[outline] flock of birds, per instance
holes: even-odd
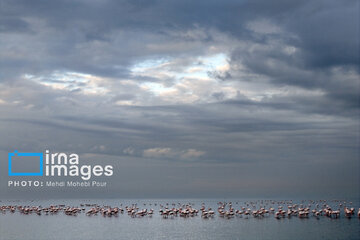
[[[126,214],[134,218],[147,216],[152,217],[156,211],[151,207],[159,208],[158,212],[160,216],[166,219],[169,218],[182,217],[186,218],[200,216],[205,219],[212,218],[216,215],[223,218],[243,217],[247,218],[251,217],[258,218],[273,216],[277,219],[294,217],[303,218],[308,218],[311,216],[318,218],[325,216],[331,218],[338,218],[342,215],[348,218],[355,216],[355,208],[351,207],[352,203],[343,201],[335,200],[337,208],[332,208],[326,200],[303,202],[299,204],[287,201],[260,200],[262,201],[246,202],[241,206],[235,208],[234,205],[238,206],[239,202],[218,202],[216,211],[202,203],[199,209],[194,208],[195,204],[189,203],[185,204],[177,203],[168,203],[164,204],[150,203],[143,203],[144,208],[140,208],[138,204],[130,204],[123,207],[120,203],[120,207],[102,206],[95,204],[80,204],[80,207],[61,205],[51,205],[47,207],[37,206],[9,205],[0,205],[0,212],[4,214],[18,212],[25,215],[33,214],[42,215],[53,215],[61,212],[69,216],[76,216],[80,214],[85,214],[88,216],[100,215],[106,217],[119,216],[119,214]],[[357,212],[357,215],[360,220],[360,207]],[[149,208],[145,208],[148,204]]]

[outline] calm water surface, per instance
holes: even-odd
[[[272,215],[262,218],[253,218],[235,217],[230,219],[222,218],[217,215],[213,218],[203,220],[200,216],[185,218],[178,217],[163,219],[159,214],[160,204],[173,203],[192,203],[194,208],[199,209],[202,203],[216,210],[219,200],[207,199],[187,199],[175,200],[168,199],[152,200],[100,200],[64,200],[30,201],[1,201],[0,205],[22,205],[47,207],[51,205],[64,204],[68,206],[80,206],[80,203],[95,203],[101,205],[108,205],[122,207],[136,203],[141,208],[152,208],[156,211],[152,217],[132,218],[125,213],[116,217],[88,216],[84,213],[74,216],[67,216],[61,212],[54,215],[44,215],[39,216],[35,214],[24,215],[17,212],[11,214],[8,210],[5,214],[0,213],[0,240],[21,239],[33,239],[37,240],[48,239],[76,239],[80,240],[101,239],[228,239],[291,239],[296,240],[307,239],[360,239],[360,221],[357,216],[358,202],[352,204],[357,212],[351,219],[344,217],[343,212],[339,219],[333,219],[326,217],[316,218],[312,216],[303,220],[297,217],[285,218],[278,220]],[[234,209],[240,209],[248,200],[235,199],[226,201],[232,201]],[[277,205],[269,204],[267,208],[271,206],[277,209]],[[339,203],[327,202],[335,206]],[[294,201],[295,204],[301,201]]]

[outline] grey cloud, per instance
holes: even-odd
[[[1,182],[5,182],[6,154],[16,148],[21,151],[41,151],[45,149],[68,152],[79,152],[85,161],[100,161],[113,164],[116,170],[114,178],[110,180],[112,187],[104,193],[117,198],[117,193],[127,197],[198,196],[258,195],[262,193],[275,196],[284,192],[296,195],[328,194],[330,186],[338,196],[357,196],[359,170],[357,138],[359,99],[358,3],[354,1],[194,1],[9,1],[2,0],[0,4],[0,172]],[[0,184],[0,198],[11,196],[23,197],[29,193],[12,192]],[[68,191],[66,196],[73,197],[85,196],[96,197],[98,192]],[[134,71],[133,66],[145,65],[145,75]],[[68,76],[70,72],[90,75],[81,79]],[[220,52],[226,59],[207,60]],[[342,179],[335,178],[327,172],[338,172]],[[48,193],[40,192],[39,196],[48,197]],[[190,72],[189,67],[202,69]],[[151,83],[156,85],[144,86],[140,83]],[[164,65],[155,63],[159,60],[164,60]],[[51,196],[60,196],[55,192],[49,192]]]
[[[1,18],[0,19],[0,32],[27,32],[31,29],[29,29],[29,24],[25,21],[21,19],[17,18],[9,18],[3,17]]]

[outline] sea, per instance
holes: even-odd
[[[300,218],[295,216],[276,219],[272,213],[262,217],[253,217],[235,216],[230,218],[218,216],[217,209],[219,202],[231,202],[234,209],[238,209],[242,207],[251,208],[254,204],[258,207],[262,206],[268,209],[273,206],[276,210],[280,204],[287,210],[287,204],[283,202],[288,200],[229,199],[90,199],[56,199],[52,200],[0,200],[0,206],[9,205],[36,206],[47,207],[51,205],[63,205],[80,208],[80,204],[97,204],[101,206],[121,207],[130,206],[135,204],[141,209],[154,209],[154,216],[132,217],[125,213],[110,217],[105,217],[100,214],[87,216],[85,211],[75,216],[68,216],[63,213],[38,215],[34,213],[26,215],[19,212],[0,211],[0,240],[22,239],[47,240],[58,239],[95,240],[116,239],[195,239],[199,240],[220,239],[240,239],[249,240],[272,239],[296,240],[325,239],[329,240],[333,239],[356,240],[360,239],[360,219],[357,215],[359,207],[359,201],[352,202],[351,207],[355,207],[355,214],[350,218],[344,216],[342,207],[340,218],[331,218],[324,216],[316,217],[310,214],[308,218]],[[211,207],[216,212],[214,217],[202,218],[200,214],[193,217],[175,217],[163,218],[159,213],[159,209],[177,207],[183,204],[191,204],[192,208],[200,209],[203,204],[207,208]],[[293,204],[297,203],[305,205],[311,204],[311,210],[316,206],[310,200],[302,200],[296,201],[292,200]],[[326,203],[335,209],[339,209],[339,201],[327,200]],[[85,205],[86,210],[91,208]],[[325,203],[320,201],[320,205]]]

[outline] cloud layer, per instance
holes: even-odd
[[[359,161],[358,151],[359,107],[359,6],[357,1],[232,1],[96,1],[12,1],[0,0],[0,138],[1,166],[6,165],[6,154],[16,148],[21,151],[41,151],[45,149],[61,152],[76,152],[89,159],[101,159],[117,165],[118,171],[108,191],[122,192],[127,196],[142,196],[136,189],[144,187],[143,196],[177,196],[180,191],[185,196],[202,196],[277,195],[285,192],[295,195],[306,194],[311,195],[322,194],[354,196],[358,195]],[[334,181],[332,172],[343,178]],[[7,196],[16,196],[21,193],[7,192]],[[68,197],[77,197],[76,193],[69,192]],[[0,178],[5,181],[4,171]],[[89,197],[98,194],[89,192]],[[148,186],[144,182],[154,183]]]

